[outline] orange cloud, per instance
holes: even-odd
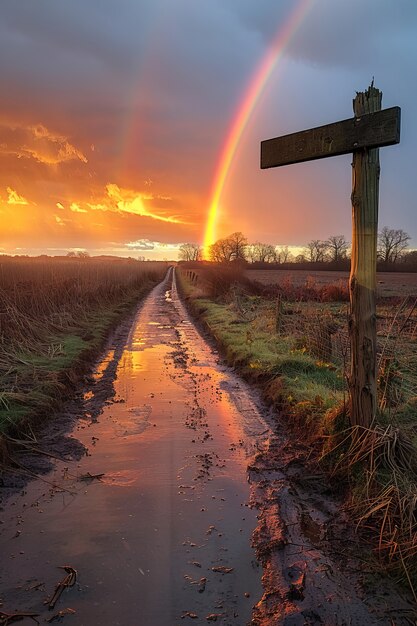
[[[13,156],[20,158],[32,159],[37,162],[49,165],[56,165],[73,160],[78,160],[84,163],[89,162],[82,151],[69,142],[68,138],[62,135],[54,133],[49,130],[42,124],[32,125],[23,125],[9,124],[5,122],[0,122],[0,155]]]
[[[14,190],[10,187],[7,187],[8,198],[7,203],[11,205],[27,205],[29,204],[27,199],[20,195]]]
[[[127,213],[150,218],[159,221],[176,224],[182,224],[186,223],[177,217],[172,215],[164,215],[146,207],[146,201],[153,200],[171,200],[166,196],[157,196],[148,192],[145,193],[132,190],[124,189],[113,183],[108,183],[106,186],[107,197],[111,202],[110,204],[106,201],[96,204],[87,204],[92,210],[111,211],[122,213]]]
[[[87,210],[83,208],[80,207],[78,203],[72,202],[70,206],[70,210],[73,212],[80,213],[87,213]]]
[[[65,224],[65,220],[56,215],[54,216],[56,223],[60,226],[64,226]]]

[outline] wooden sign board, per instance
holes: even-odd
[[[393,107],[319,127],[267,140],[261,142],[261,168],[264,169],[351,153],[364,148],[368,149],[398,144],[400,140],[400,123],[401,111],[400,107]]]

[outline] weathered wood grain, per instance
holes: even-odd
[[[370,427],[375,417],[377,405],[376,364],[377,341],[376,328],[376,272],[378,217],[379,180],[380,176],[379,149],[371,149],[366,151],[361,150],[354,153],[352,167],[352,241],[351,268],[349,285],[350,291],[350,306],[349,329],[351,348],[351,363],[349,379],[350,397],[350,421],[352,426]],[[371,84],[367,91],[358,93],[353,103],[355,116],[359,116],[381,109],[382,93]]]
[[[396,144],[400,142],[400,124],[401,110],[399,106],[356,116],[352,118],[327,125],[267,140],[261,142],[261,168],[264,169],[351,153],[364,148],[374,148]]]

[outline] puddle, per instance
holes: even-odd
[[[99,362],[95,368],[93,372],[93,379],[96,381],[100,380],[108,366],[114,359],[115,351],[116,350],[112,349],[107,351],[105,355]]]

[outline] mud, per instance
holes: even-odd
[[[53,619],[80,626],[96,624],[154,626],[218,623],[226,625],[332,624],[414,624],[411,604],[399,595],[396,588],[377,582],[377,594],[363,592],[361,563],[344,555],[344,545],[337,539],[347,529],[321,475],[307,475],[304,448],[289,441],[255,395],[223,362],[196,330],[178,296],[172,273],[150,293],[133,320],[124,324],[114,336],[82,394],[43,435],[37,437],[36,445],[63,460],[37,455],[31,450],[12,451],[19,468],[3,477],[3,494],[8,496],[0,510],[0,613],[35,613],[40,623]],[[45,601],[51,600],[64,574],[63,565],[77,570],[76,583],[63,589],[54,609],[49,610]],[[63,436],[70,423],[74,428]],[[34,473],[40,477],[27,482]]]

